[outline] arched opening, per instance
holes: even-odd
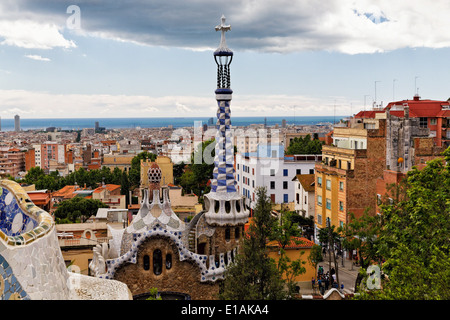
[[[236,204],[236,212],[238,212],[238,214],[241,210],[240,200],[239,200],[235,202]]]
[[[155,275],[160,275],[162,272],[162,254],[161,250],[157,249],[153,251],[153,271]]]
[[[172,265],[172,256],[169,252],[167,255],[166,253],[166,260],[165,265],[167,270],[171,269]]]
[[[230,201],[225,201],[225,209],[226,213],[230,213],[231,211],[231,206]]]
[[[237,227],[235,229],[235,240],[238,240],[240,237],[240,229],[241,228]]]
[[[197,253],[201,255],[204,255],[206,251],[205,248],[206,250],[206,242],[201,242],[203,243],[198,243],[197,248]]]
[[[150,259],[148,255],[145,255],[143,258],[143,266],[144,270],[149,270],[150,268]]]
[[[231,235],[231,233],[230,228],[226,228],[225,231],[225,239],[226,241],[230,241]]]
[[[218,200],[214,200],[215,204],[215,213],[218,213],[220,208],[220,202]]]

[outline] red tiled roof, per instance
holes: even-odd
[[[292,238],[290,242],[285,248],[286,249],[311,248],[315,243],[303,237],[292,237]],[[273,247],[277,246],[280,247],[282,246],[276,241],[272,241],[268,243],[268,246]]]
[[[399,105],[403,106],[405,104],[409,105],[410,113],[410,117],[437,117],[437,115],[441,111],[443,106],[448,106],[450,102],[446,101],[430,100],[426,99],[424,100],[405,100],[394,102],[389,103],[384,110],[391,109],[395,105]],[[393,111],[390,113],[394,115]]]
[[[104,185],[106,186],[101,186],[97,188],[92,192],[95,193],[100,193],[105,187],[109,192],[110,190],[110,192],[115,190],[121,187],[119,186],[121,185],[109,184]]]
[[[430,118],[442,116],[440,115],[442,111],[449,111],[447,110],[442,110],[443,106],[449,106],[450,104],[448,101],[444,101],[424,99],[414,99],[412,100],[403,100],[399,101],[391,102],[382,110],[377,110],[361,111],[354,116],[356,118],[375,118],[377,113],[383,113],[387,110],[390,110],[390,114],[399,117],[404,117],[404,111],[402,110],[391,110],[393,108],[395,109],[395,106],[402,106],[406,104],[409,106],[409,114],[411,118],[421,117],[425,117]]]

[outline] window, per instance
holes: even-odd
[[[322,206],[322,196],[317,196],[317,202],[318,206]]]
[[[275,176],[275,169],[270,169],[270,176]]]
[[[317,177],[317,181],[318,187],[322,187],[322,178],[321,177]]]
[[[241,228],[237,227],[235,229],[235,240],[239,239],[240,237],[240,229]]]
[[[422,128],[427,128],[427,118],[425,117],[420,117],[419,120],[419,126]]]
[[[155,275],[160,275],[162,272],[162,254],[161,250],[157,249],[153,251],[153,271]]]
[[[340,181],[339,184],[339,190],[342,191],[344,190],[344,182]]]
[[[270,189],[275,189],[275,181],[270,181]]]
[[[305,196],[304,199],[304,204],[307,204],[307,196]]]
[[[326,183],[326,188],[327,190],[331,190],[331,180],[328,180],[327,178]]]
[[[317,221],[320,226],[322,223],[322,215],[318,214],[317,217]]]
[[[288,169],[283,169],[283,176],[288,176]]]
[[[309,174],[314,174],[314,169],[309,169]]]
[[[273,203],[275,203],[276,199],[276,198],[275,194],[271,194],[270,196],[272,204]]]
[[[226,228],[225,231],[225,239],[226,241],[230,241],[231,233],[230,228]]]
[[[283,189],[288,189],[288,182],[287,181],[283,181]]]
[[[326,208],[331,210],[331,200],[327,198],[326,201]]]
[[[339,211],[343,211],[344,209],[344,205],[342,201],[339,201]]]
[[[272,150],[271,152],[272,158],[276,158],[277,156],[277,150]]]
[[[297,192],[296,195],[296,200],[297,204],[301,203],[299,201],[299,196],[300,196]]]
[[[288,194],[284,194],[283,197],[284,203],[288,203],[289,202],[288,198]]]
[[[172,265],[172,255],[170,254],[166,254],[166,260],[165,265],[167,270],[171,269]]]
[[[300,175],[301,173],[301,169],[296,169],[296,175]]]
[[[377,205],[381,205],[382,201],[381,199],[381,195],[379,194],[377,194]]]
[[[145,255],[143,258],[143,266],[144,270],[149,270],[150,268],[150,259],[148,255]]]
[[[436,125],[437,123],[437,119],[436,118],[432,118],[431,120],[430,118],[430,125]]]

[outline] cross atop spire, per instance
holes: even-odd
[[[225,25],[225,21],[226,19],[224,15],[222,15],[221,20],[221,24],[216,26],[215,29],[217,31],[221,31],[221,41],[218,49],[216,50],[219,51],[231,51],[227,46],[225,36],[225,32],[231,30],[231,26],[229,25]]]

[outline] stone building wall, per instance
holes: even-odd
[[[200,281],[200,275],[201,271],[197,265],[191,261],[180,261],[179,254],[177,247],[169,238],[161,237],[151,237],[139,246],[136,264],[129,263],[124,265],[117,270],[113,279],[126,283],[134,296],[140,294],[148,293],[151,288],[155,287],[160,292],[168,291],[184,293],[190,295],[192,300],[212,300],[217,299],[219,291],[219,283],[203,282]],[[162,267],[161,274],[155,275],[153,268],[153,252],[158,249],[162,252]],[[172,265],[169,270],[165,265],[167,254],[171,254],[171,259]],[[144,256],[148,256],[148,270],[144,269]]]

